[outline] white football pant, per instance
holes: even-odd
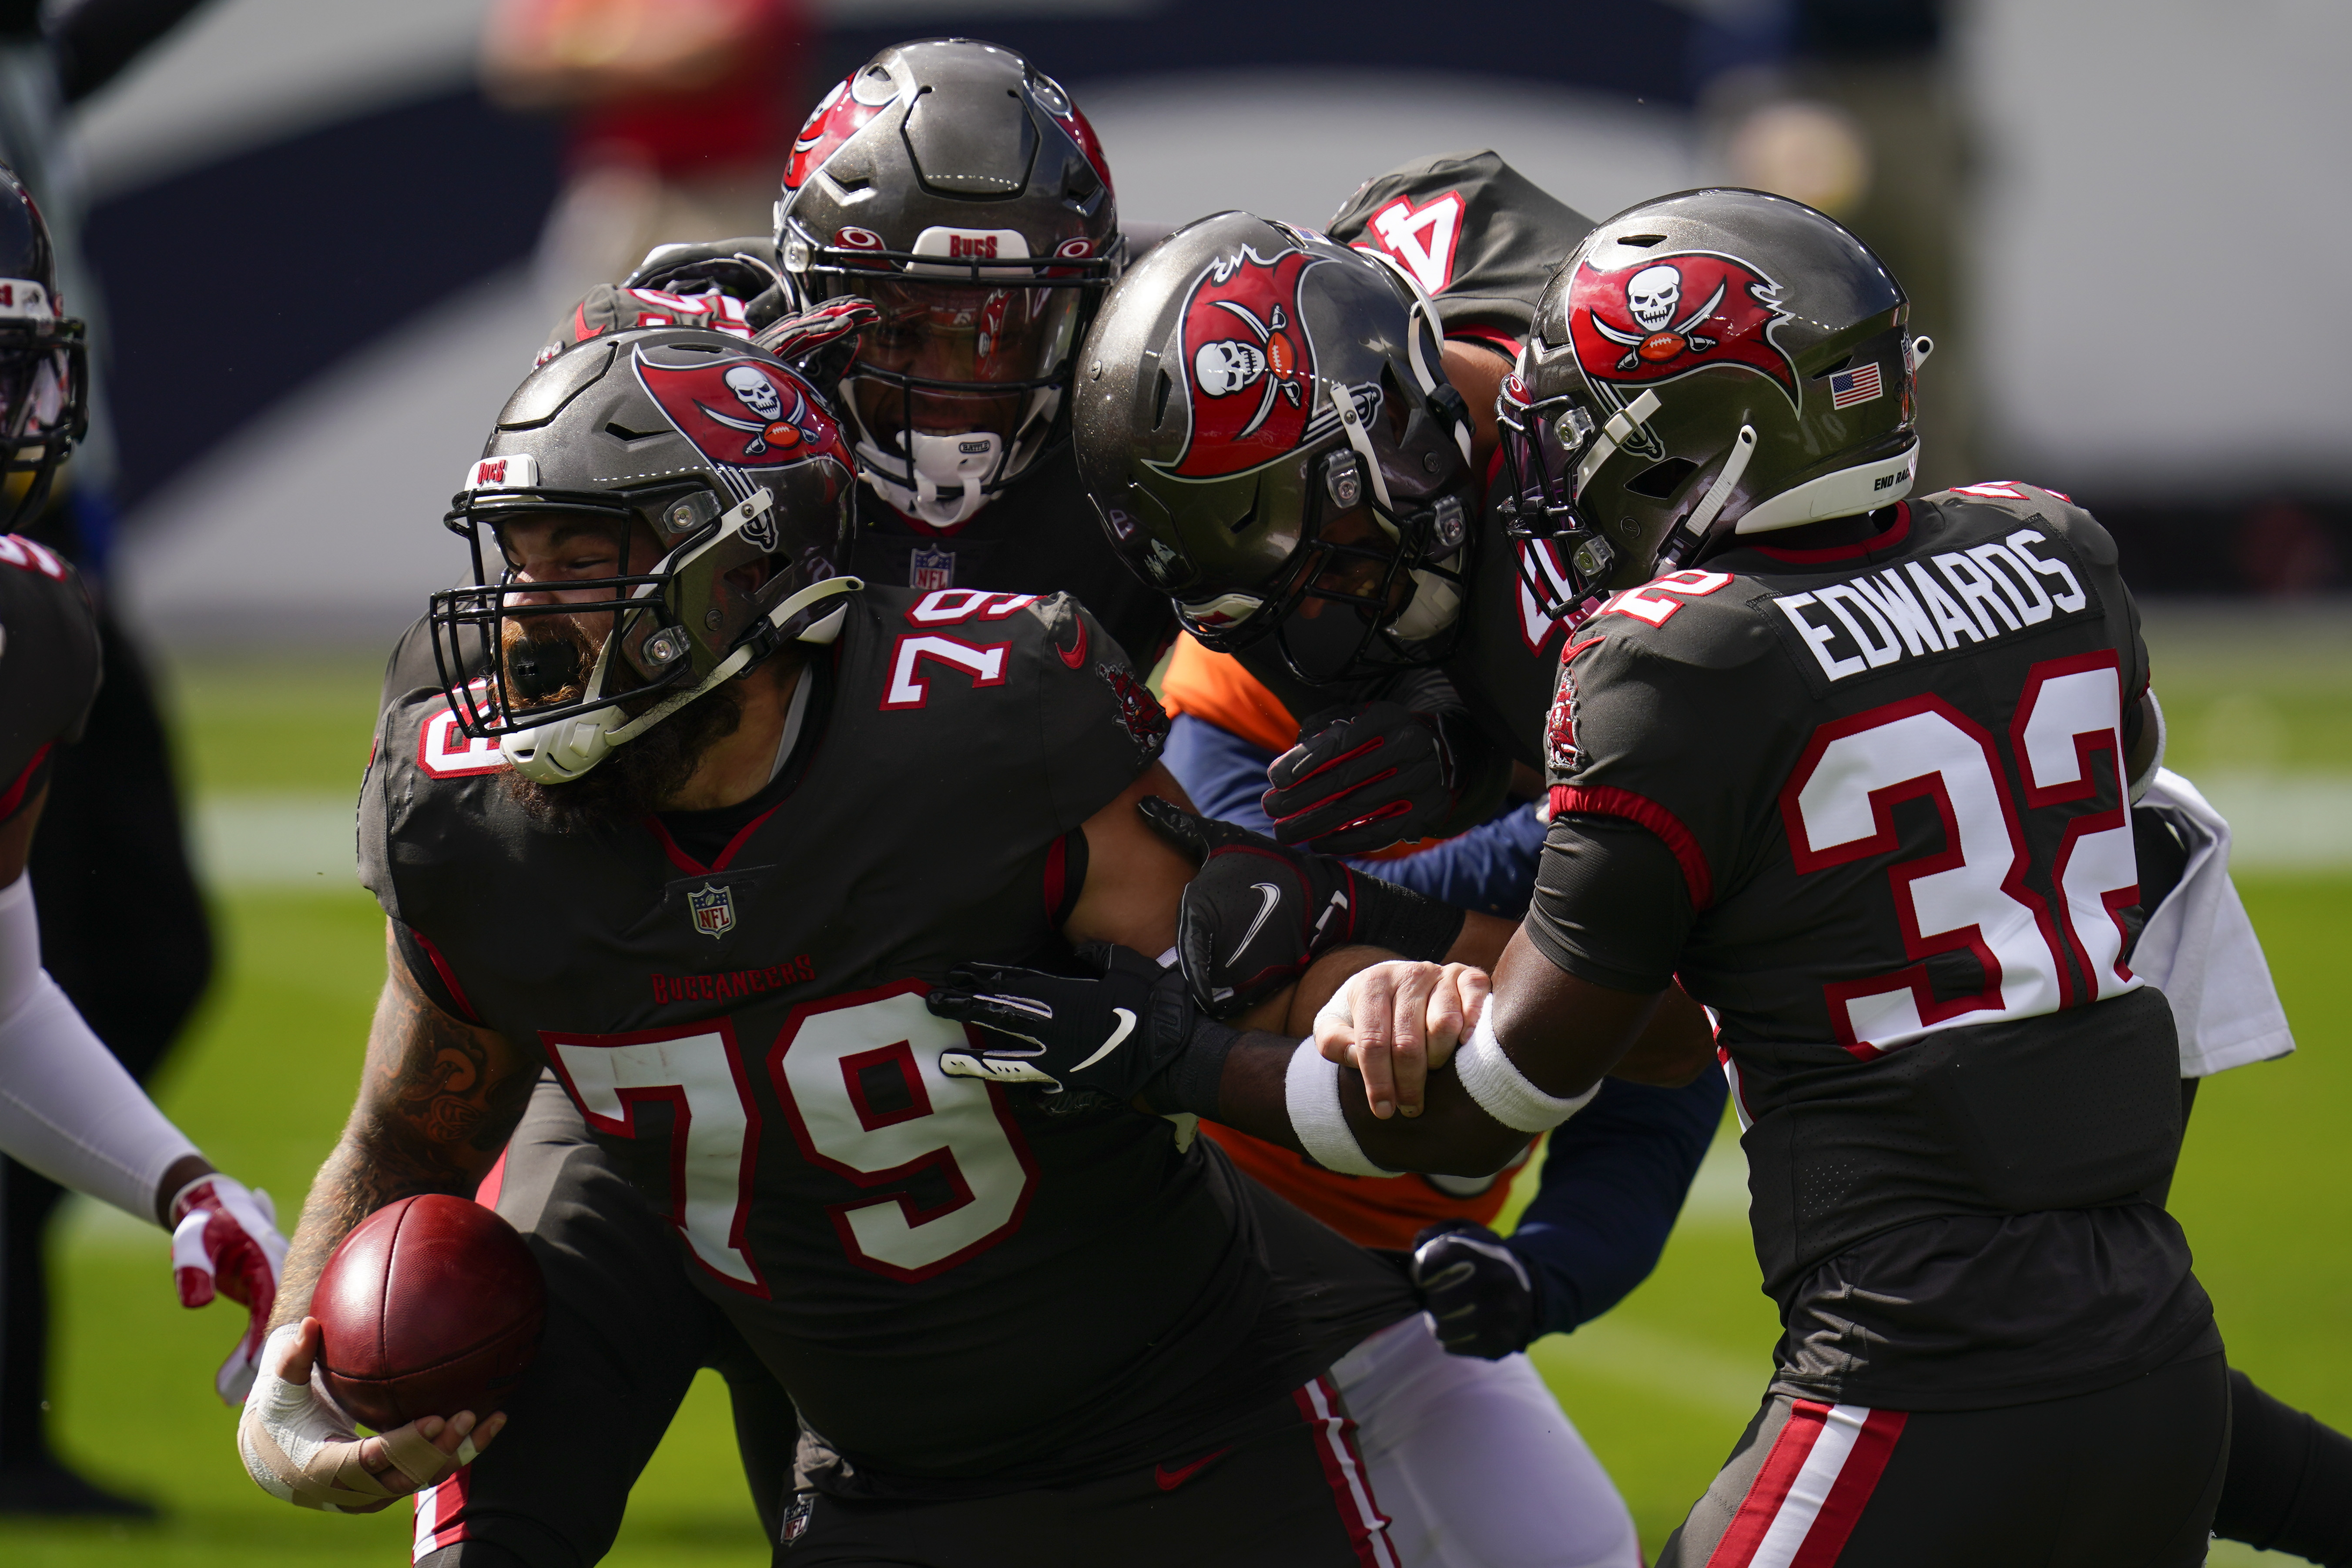
[[[1376,1501],[1391,1521],[1389,1534],[1403,1568],[1641,1568],[1636,1528],[1612,1483],[1524,1354],[1492,1362],[1445,1353],[1425,1314],[1416,1314],[1370,1337],[1330,1369],[1353,1418]]]

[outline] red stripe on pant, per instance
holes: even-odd
[[[1871,1410],[1790,1564],[1790,1568],[1826,1568],[1836,1562],[1894,1452],[1895,1444],[1908,1418],[1906,1411]]]
[[[433,1552],[467,1538],[463,1520],[468,1471],[463,1469],[415,1495],[416,1518],[411,1563],[420,1563]]]
[[[1797,1400],[1728,1527],[1709,1557],[1706,1568],[1829,1568],[1834,1564],[1889,1459],[1908,1416],[1904,1412]]]
[[[1386,1532],[1389,1521],[1377,1506],[1354,1438],[1355,1422],[1344,1414],[1335,1387],[1327,1377],[1319,1377],[1294,1392],[1294,1402],[1314,1432],[1313,1440],[1342,1522],[1361,1568],[1399,1568],[1398,1559]]]

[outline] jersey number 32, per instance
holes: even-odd
[[[2121,789],[2120,671],[2113,650],[2039,662],[2030,669],[2005,741],[2023,792],[2014,800],[2001,755],[2001,740],[1942,698],[1928,694],[1902,699],[1820,727],[1780,794],[1781,814],[1798,872],[1807,873],[1891,853],[1900,848],[1891,810],[1900,800],[1926,797],[1943,817],[1944,848],[1893,863],[1887,872],[1908,965],[1890,973],[1824,987],[1832,1027],[1842,1045],[1865,1059],[1939,1029],[2040,1014],[2110,997],[2138,986],[2121,958],[2126,932],[2118,913],[2138,902],[2136,854]],[[2069,806],[2048,871],[2057,907],[2026,882],[2032,864],[2020,805],[2028,812]],[[1939,1000],[1928,980],[1926,959],[1951,950],[1973,953],[1985,975],[1981,990]],[[2105,785],[2112,808],[2084,810]]]

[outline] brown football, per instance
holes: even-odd
[[[323,1329],[320,1364],[328,1389],[353,1417],[381,1432],[427,1416],[453,1416],[467,1409],[482,1418],[504,1407],[535,1353],[545,1313],[544,1284],[536,1260],[517,1231],[492,1210],[461,1197],[425,1194],[400,1200],[374,1213],[345,1237],[320,1274],[310,1309]]]

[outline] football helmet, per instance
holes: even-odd
[[[1231,211],[1188,225],[1155,248],[1110,292],[1085,345],[1074,425],[1078,467],[1116,550],[1138,575],[1172,598],[1183,626],[1209,648],[1234,652],[1272,636],[1297,677],[1317,685],[1435,662],[1448,651],[1456,629],[1475,507],[1466,404],[1444,376],[1432,303],[1416,280],[1389,259],[1278,222]]]
[[[467,735],[499,738],[503,758],[526,777],[551,784],[577,777],[668,715],[794,640],[824,641],[838,631],[840,607],[825,601],[863,584],[844,573],[852,531],[853,459],[836,415],[815,390],[778,360],[734,337],[701,329],[656,329],[596,336],[537,368],[510,398],[444,522],[471,546],[474,582],[433,595],[428,617],[439,679]],[[520,570],[524,525],[552,523],[618,545],[611,575],[533,581]]]
[[[57,469],[86,429],[87,361],[83,322],[64,316],[49,233],[37,205],[14,172],[0,164],[0,474],[6,476],[8,529],[37,513],[47,497]]]
[[[1062,412],[1076,347],[1124,254],[1108,170],[1093,131],[1065,89],[1013,51],[970,39],[936,39],[886,48],[820,101],[794,144],[777,208],[777,255],[809,304],[857,294],[882,314],[839,385],[839,401],[856,430],[856,452],[866,483],[900,513],[940,530],[960,526],[1066,435]]]
[[[1538,304],[1533,331],[1498,399],[1510,533],[1554,539],[1570,583],[1549,612],[1575,626],[1611,592],[1697,560],[1722,538],[1784,528],[1885,507],[1908,494],[1918,465],[1913,399],[1916,367],[1933,345],[1906,336],[1907,298],[1877,256],[1832,217],[1787,198],[1743,189],[1701,189],[1647,201],[1597,225],[1553,277]]]

